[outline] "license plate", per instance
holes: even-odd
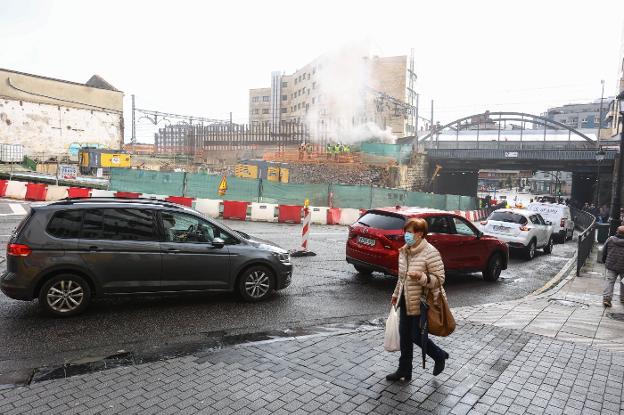
[[[357,241],[361,244],[370,246],[374,246],[376,242],[376,240],[359,236],[358,235]]]
[[[509,227],[494,225],[493,224],[492,228],[494,231],[506,233],[510,231],[510,229]]]

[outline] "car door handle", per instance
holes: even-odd
[[[102,251],[102,249],[97,246],[89,246],[88,250],[92,252]]]
[[[180,251],[179,249],[173,248],[169,248],[168,247],[167,252],[172,253],[179,253]]]

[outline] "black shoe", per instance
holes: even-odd
[[[443,372],[443,371],[445,367],[445,360],[449,358],[449,354],[445,352],[444,353],[444,358],[439,360],[435,361],[435,364],[433,372],[433,376],[436,376]]]
[[[403,374],[402,374],[398,371],[395,372],[386,376],[386,380],[391,381],[410,381],[412,377],[411,373],[407,375]]]

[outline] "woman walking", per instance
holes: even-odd
[[[427,222],[421,218],[410,218],[404,226],[405,244],[399,251],[399,262],[397,283],[392,298],[392,305],[398,304],[400,311],[399,329],[400,337],[400,357],[398,370],[385,378],[390,381],[404,380],[409,381],[412,376],[413,344],[422,347],[421,342],[419,318],[421,296],[425,296],[425,289],[440,289],[445,279],[444,266],[439,251],[425,240],[428,231]],[[445,369],[445,361],[450,356],[429,339],[426,345],[427,355],[434,359],[435,364],[433,372],[434,376],[439,374]]]

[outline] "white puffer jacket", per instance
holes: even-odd
[[[423,295],[423,287],[430,289],[436,289],[433,294],[437,294],[438,286],[444,296],[442,285],[445,280],[444,266],[439,251],[425,240],[423,240],[415,247],[408,248],[406,245],[399,249],[399,258],[398,277],[393,296],[400,300],[401,295],[405,295],[406,314],[411,316],[420,315],[420,307],[421,295]],[[421,278],[409,278],[406,274],[418,271],[424,273],[425,277]]]

